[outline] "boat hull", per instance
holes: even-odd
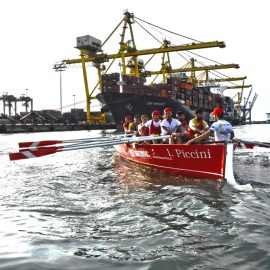
[[[226,152],[226,144],[191,145],[182,145],[146,144],[126,144],[116,145],[115,148],[121,157],[133,162],[146,166],[171,173],[183,175],[198,178],[216,179],[216,180],[225,178]]]

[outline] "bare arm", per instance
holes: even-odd
[[[189,144],[193,143],[198,142],[210,136],[213,132],[210,130],[207,131],[201,135],[188,141],[187,145],[188,144]]]
[[[189,128],[194,131],[194,132],[199,134],[203,134],[203,131],[199,129],[195,126],[195,124],[190,123]]]

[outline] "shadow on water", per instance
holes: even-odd
[[[114,156],[111,169],[113,181],[119,184],[112,187],[117,190],[118,194],[114,194],[114,198],[110,198],[111,203],[110,208],[106,210],[106,215],[102,215],[98,211],[93,218],[97,217],[94,224],[88,220],[96,230],[91,229],[87,243],[79,245],[73,254],[80,257],[91,258],[108,259],[113,261],[148,262],[163,258],[169,258],[178,254],[199,254],[209,250],[219,252],[226,249],[230,249],[231,243],[224,244],[219,238],[221,232],[227,233],[231,226],[231,217],[228,209],[228,205],[222,194],[222,182],[205,179],[194,179],[151,169],[126,161],[118,156]],[[226,218],[219,214],[226,213]],[[193,263],[196,264],[196,256]]]
[[[221,180],[201,179],[194,178],[165,172],[133,163],[126,160],[118,156],[113,156],[113,162],[117,179],[121,184],[124,188],[133,189],[139,189],[143,188],[147,189],[160,190],[167,186],[189,186],[195,188],[201,189],[214,194],[216,193],[219,194],[225,182]]]

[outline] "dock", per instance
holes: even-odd
[[[0,124],[0,134],[11,133],[17,133],[36,132],[43,132],[64,131],[69,131],[90,130],[101,130],[112,129],[116,129],[116,125],[112,123],[113,124],[107,123],[109,124],[34,124],[18,124],[14,125],[10,124]]]

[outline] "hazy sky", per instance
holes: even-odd
[[[123,11],[127,9],[138,17],[177,33],[205,42],[218,40],[226,42],[226,48],[222,49],[217,48],[198,50],[194,52],[224,64],[235,63],[241,65],[239,70],[221,70],[224,74],[235,77],[244,76],[248,77],[245,83],[253,85],[253,95],[256,91],[259,95],[253,110],[253,120],[266,120],[266,112],[270,112],[269,75],[270,55],[269,51],[270,37],[268,28],[270,24],[269,5],[267,0],[252,1],[236,0],[219,1],[215,0],[198,0],[188,1],[174,0],[165,2],[162,6],[159,1],[145,0],[128,1],[120,0],[91,1],[83,0],[1,0],[0,5],[1,44],[0,57],[0,95],[4,92],[17,96],[25,93],[34,98],[34,109],[59,109],[60,105],[59,92],[59,74],[52,69],[53,63],[65,59],[79,58],[79,52],[76,48],[76,37],[89,34],[103,41],[120,21],[123,17]],[[67,69],[62,75],[63,89],[63,106],[73,104],[73,94],[76,102],[86,99],[81,66],[76,65]],[[159,44],[138,26],[135,33],[137,49],[156,48]],[[166,37],[175,45],[191,42],[186,39],[163,32],[158,32],[148,26],[148,30],[161,40]],[[104,48],[105,52],[112,53],[117,51],[121,27]],[[89,66],[87,74],[91,90],[97,81],[96,70]],[[176,54],[173,58],[174,68],[184,65],[183,59]],[[238,90],[227,90],[226,94],[232,96],[236,94]],[[212,63],[197,57],[198,61],[208,65]],[[79,103],[76,107],[85,108],[85,103]],[[112,70],[117,72],[119,68],[115,66]],[[157,70],[157,66],[152,66],[151,70]],[[2,104],[0,104],[0,112],[3,112]],[[187,58],[193,55],[182,54]],[[161,54],[156,60],[160,61]],[[247,95],[249,90],[244,90]],[[70,110],[70,106],[64,110]]]

